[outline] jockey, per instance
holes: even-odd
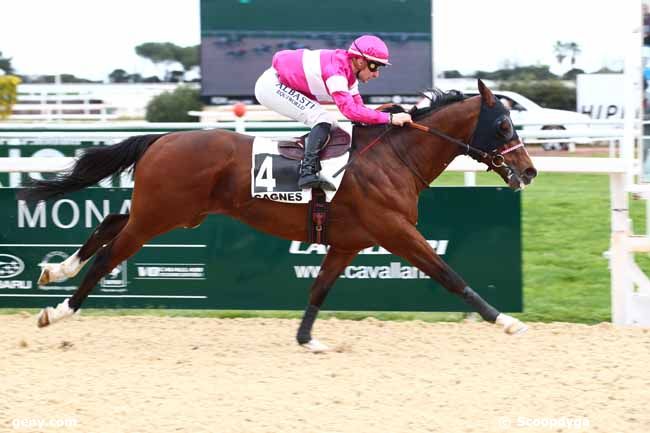
[[[379,77],[380,67],[390,65],[388,47],[378,36],[364,35],[357,38],[350,46],[348,50],[310,50],[304,49],[279,51],[273,57],[272,66],[261,75],[255,84],[255,96],[260,103],[273,111],[300,122],[312,128],[306,140],[304,158],[301,166],[299,184],[300,188],[321,188],[325,190],[335,190],[334,185],[319,176],[320,169],[319,152],[326,142],[332,126],[336,124],[336,119],[320,104],[334,102],[342,114],[351,121],[369,124],[391,124],[400,126],[412,121],[409,113],[399,113],[391,114],[370,109],[364,105],[358,89],[358,80],[364,83]]]

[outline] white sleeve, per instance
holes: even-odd
[[[332,75],[326,80],[326,84],[330,94],[337,92],[349,92],[348,84],[347,80],[344,76],[340,75]]]
[[[358,84],[358,82],[359,81],[355,80],[353,85],[350,89],[349,91],[352,96],[360,94],[359,91]]]

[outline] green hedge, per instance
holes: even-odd
[[[7,117],[11,114],[13,105],[17,102],[17,87],[21,81],[17,76],[5,75],[0,77],[0,119],[3,119]]]
[[[504,91],[512,91],[523,95],[529,98],[545,108],[561,109],[575,111],[576,109],[576,88],[569,87],[559,80],[545,80],[543,81],[504,81],[500,82],[498,88]]]
[[[165,92],[155,97],[147,104],[146,111],[146,120],[150,122],[199,122],[198,117],[188,115],[188,111],[201,111],[202,107],[198,90],[185,86],[179,86],[172,92]]]

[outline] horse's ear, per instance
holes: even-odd
[[[481,79],[478,79],[478,88],[483,100],[488,107],[492,108],[496,103],[496,99],[495,97],[489,88],[483,83]]]

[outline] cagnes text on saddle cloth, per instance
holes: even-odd
[[[287,203],[309,203],[311,199],[311,189],[299,189],[298,184],[300,161],[288,159],[279,154],[277,141],[264,137],[256,137],[253,144],[251,176],[251,191],[252,197]],[[349,151],[340,156],[321,161],[322,170],[319,175],[327,179],[339,188],[344,172],[333,178],[333,174],[346,164],[349,158]],[[337,191],[325,191],[328,203],[332,200]]]

